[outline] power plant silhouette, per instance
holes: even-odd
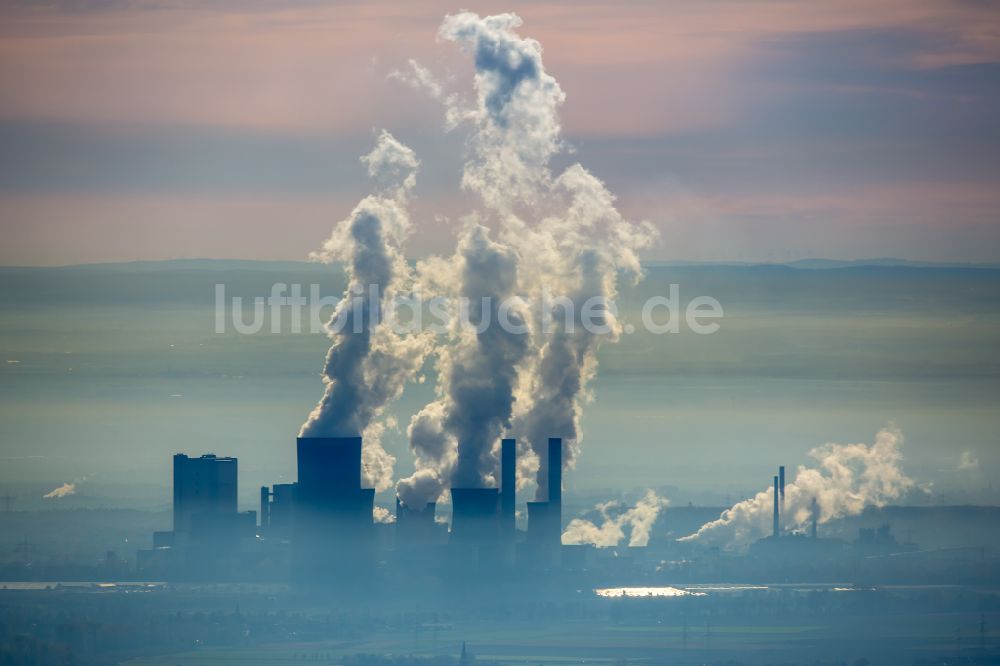
[[[195,459],[179,453],[174,458],[174,531],[154,533],[154,549],[141,553],[140,562],[148,570],[179,579],[216,577],[256,554],[272,563],[290,579],[304,582],[334,580],[370,575],[378,564],[396,555],[414,570],[444,567],[454,575],[511,569],[543,571],[561,566],[563,439],[550,437],[547,448],[547,499],[527,502],[527,531],[517,529],[516,501],[516,439],[503,439],[500,444],[499,487],[451,487],[451,523],[437,513],[436,501],[413,508],[397,497],[394,519],[385,512],[375,521],[375,489],[362,485],[362,437],[299,437],[296,442],[297,482],[260,487],[260,512],[237,512],[237,459],[207,454]]]

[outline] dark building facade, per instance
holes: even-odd
[[[297,459],[298,481],[295,487],[293,517],[294,573],[311,580],[339,578],[353,570],[371,565],[374,545],[373,514],[374,488],[362,488],[361,481],[362,438],[357,437],[297,438]]]
[[[226,457],[218,457],[212,454],[206,454],[194,459],[184,454],[175,454],[173,461],[173,528],[175,533],[185,534],[191,532],[197,521],[210,520],[212,516],[237,514],[237,495],[238,463],[236,458]]]

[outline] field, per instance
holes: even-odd
[[[612,624],[583,621],[554,622],[541,626],[509,624],[501,629],[482,624],[417,628],[411,633],[378,633],[363,639],[220,648],[206,647],[188,652],[139,658],[126,663],[132,666],[213,666],[227,664],[269,664],[336,663],[343,655],[363,653],[381,655],[459,655],[463,640],[478,659],[511,664],[616,663],[714,663],[732,660],[741,663],[815,663],[821,654],[821,660],[853,662],[867,658],[871,664],[897,664],[959,653],[967,655],[980,654],[980,640],[995,646],[999,632],[989,631],[980,636],[980,615],[958,613],[836,619],[830,624],[758,621],[704,626]],[[997,627],[1000,613],[984,615],[987,626]]]

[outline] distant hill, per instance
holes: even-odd
[[[621,304],[637,307],[643,298],[669,293],[670,284],[683,284],[686,296],[709,294],[727,305],[748,306],[754,303],[769,310],[862,311],[926,307],[933,301],[940,312],[975,302],[993,312],[1000,298],[1000,266],[927,264],[888,259],[865,261],[840,261],[815,259],[783,264],[739,264],[683,262],[647,262],[645,279],[636,287],[622,287]],[[16,306],[34,308],[56,305],[144,304],[167,303],[207,306],[215,304],[217,285],[224,285],[226,298],[241,297],[245,304],[271,293],[274,285],[300,285],[306,295],[315,284],[323,296],[341,295],[346,286],[344,272],[339,265],[308,262],[198,259],[184,259],[51,267],[0,267],[0,307]]]
[[[675,267],[704,266],[746,267],[777,266],[811,270],[876,267],[925,268],[966,268],[995,270],[1000,268],[1000,263],[926,262],[892,258],[878,258],[851,260],[843,260],[816,258],[808,258],[787,262],[705,262],[676,260],[643,262],[648,266]]]
[[[187,259],[79,264],[59,266],[0,266],[0,271],[19,270],[51,271],[55,270],[110,271],[125,273],[142,273],[172,271],[256,271],[298,273],[310,272],[325,273],[331,270],[331,264],[305,261],[281,261],[238,259],[193,258]],[[776,266],[810,270],[873,267],[931,268],[966,268],[996,270],[1000,269],[1000,263],[931,262],[892,258],[877,258],[850,260],[807,258],[788,262],[689,261],[681,260],[652,260],[643,262],[646,267],[763,267]]]
[[[2,266],[0,270],[52,270],[107,271],[137,273],[195,270],[210,271],[231,271],[236,270],[282,272],[315,272],[322,273],[331,271],[330,265],[316,262],[300,261],[279,261],[197,258],[188,259],[80,264],[46,267],[24,266]]]

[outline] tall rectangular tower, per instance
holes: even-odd
[[[562,531],[561,499],[562,495],[562,462],[563,454],[561,438],[548,438],[548,467],[547,471],[548,485],[548,506],[546,511],[549,528],[552,532],[554,543],[559,544]]]
[[[779,476],[775,475],[773,478],[773,535],[776,539],[780,534],[779,502]]]
[[[779,468],[779,528],[782,533],[784,533],[786,527],[785,506],[785,466],[781,465]]]
[[[173,516],[174,532],[190,533],[192,525],[192,517],[196,515],[224,515],[237,513],[237,459],[230,457],[218,457],[213,454],[206,454],[194,459],[184,454],[175,454],[173,461]]]
[[[512,533],[515,528],[515,504],[516,482],[516,439],[502,439],[501,444],[501,478],[500,483],[501,491],[500,495],[501,515],[501,530]]]
[[[548,501],[553,504],[561,505],[562,485],[562,438],[549,438],[548,445],[548,466],[547,470],[548,488]]]

